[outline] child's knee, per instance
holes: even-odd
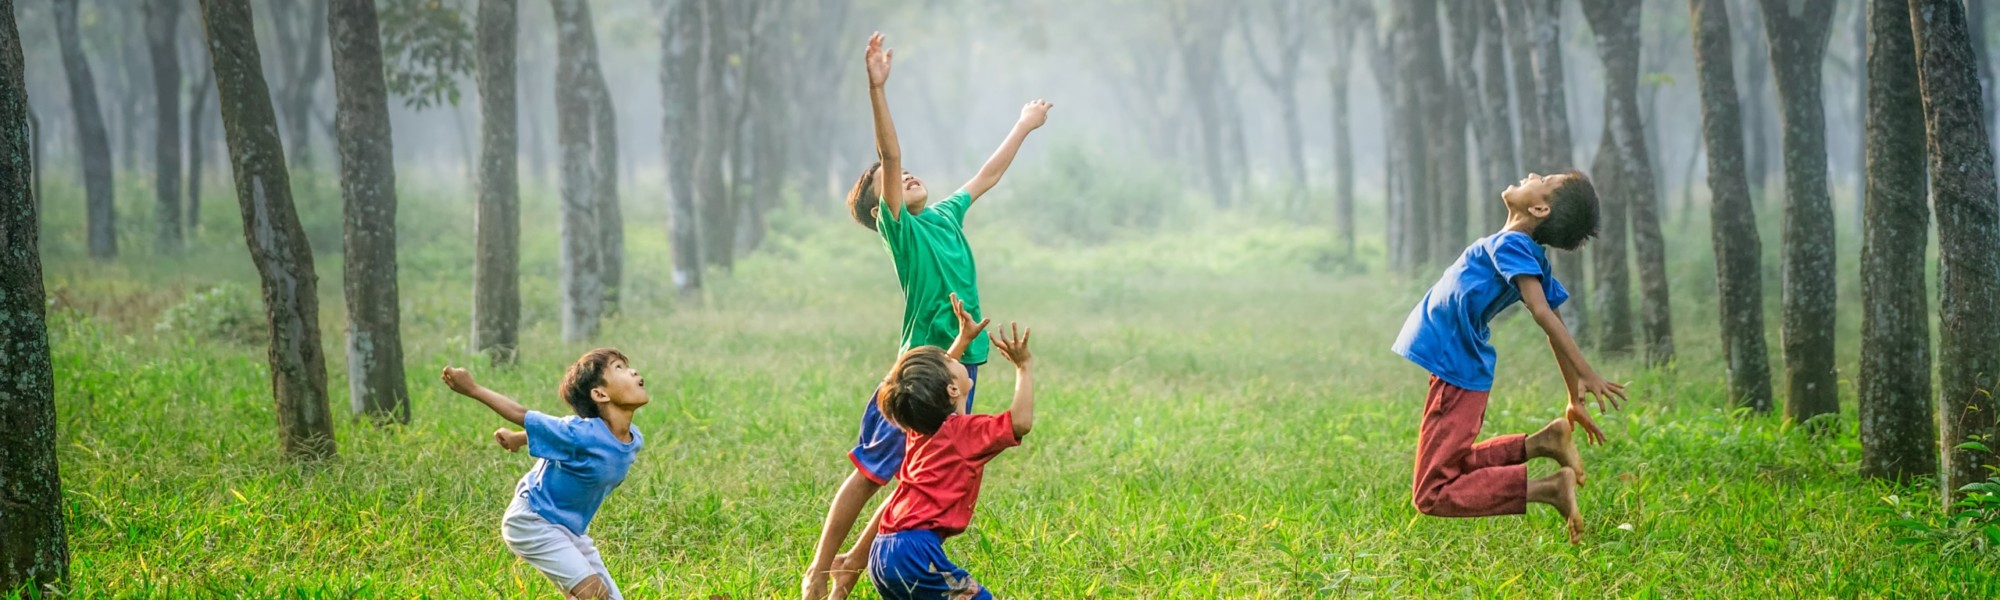
[[[1420,490],[1413,494],[1412,504],[1419,513],[1429,516],[1446,516],[1439,513],[1442,503],[1438,495],[1427,490]]]

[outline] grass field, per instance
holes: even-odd
[[[1019,208],[999,194],[974,210],[970,235],[979,253],[987,315],[1036,327],[1039,426],[1023,445],[993,462],[973,529],[947,544],[955,559],[1003,596],[1031,598],[1389,596],[1446,597],[2000,597],[2000,555],[1898,544],[1887,497],[1920,516],[1938,503],[1931,485],[1889,486],[1857,478],[1852,380],[1842,380],[1846,419],[1833,439],[1812,440],[1775,418],[1733,415],[1724,401],[1707,230],[1699,223],[1671,230],[1679,362],[1664,370],[1592,355],[1606,375],[1631,384],[1628,410],[1600,418],[1612,441],[1584,451],[1592,478],[1580,495],[1589,529],[1584,545],[1570,546],[1553,511],[1533,506],[1526,517],[1468,520],[1421,519],[1409,504],[1411,460],[1426,374],[1386,350],[1404,316],[1436,273],[1402,277],[1381,272],[1379,243],[1363,243],[1363,267],[1340,259],[1325,227],[1261,226],[1225,217],[1170,233],[1133,234],[1096,246],[1040,242],[1020,229]],[[504,421],[435,382],[440,366],[471,365],[483,382],[545,412],[566,413],[553,391],[563,367],[587,347],[557,342],[553,202],[531,195],[525,229],[523,361],[515,369],[491,369],[466,351],[471,251],[468,195],[405,185],[401,238],[404,340],[414,412],[410,426],[379,429],[340,418],[338,459],[303,467],[281,461],[262,348],[154,326],[164,310],[221,281],[256,286],[229,198],[210,197],[202,240],[182,257],[150,256],[146,204],[126,202],[125,259],[100,265],[82,257],[80,193],[51,183],[45,240],[65,495],[76,597],[553,597],[553,587],[501,546],[497,521],[529,458],[495,449],[488,434]],[[647,378],[654,402],[636,416],[649,441],[625,484],[608,502],[591,529],[628,598],[793,597],[851,443],[862,401],[894,356],[900,301],[886,256],[869,233],[833,217],[781,216],[770,245],[712,284],[699,306],[672,298],[660,209],[643,191],[628,196],[629,300],[598,343],[622,348]],[[1486,432],[1528,432],[1561,412],[1560,379],[1538,330],[1525,318],[1502,318],[1494,335],[1503,360]],[[346,416],[336,194],[321,180],[300,201],[316,243],[334,413]],[[1851,242],[1842,256],[1841,372],[1853,374],[1859,321]],[[986,372],[978,408],[997,411],[1014,381],[998,362]],[[149,198],[135,180],[122,198]]]

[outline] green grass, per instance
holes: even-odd
[[[1924,508],[1938,504],[1930,485],[1889,486],[1857,478],[1851,381],[1842,381],[1847,419],[1832,440],[1811,440],[1775,418],[1733,415],[1725,405],[1706,231],[1672,235],[1679,363],[1649,371],[1630,359],[1600,359],[1599,370],[1632,384],[1629,410],[1600,418],[1612,442],[1584,450],[1592,478],[1581,497],[1590,531],[1583,546],[1568,545],[1553,511],[1534,506],[1526,517],[1462,520],[1420,518],[1408,503],[1412,452],[1426,374],[1386,350],[1405,314],[1435,273],[1402,278],[1340,261],[1324,227],[1262,226],[1230,219],[1093,246],[1031,242],[1007,196],[980,205],[970,235],[980,255],[987,315],[1033,325],[1040,362],[1037,431],[992,464],[973,529],[948,543],[955,560],[1007,597],[1282,597],[1360,595],[1437,597],[2000,596],[2000,556],[1897,544],[1883,497]],[[338,459],[304,467],[281,460],[262,349],[153,330],[161,310],[221,280],[255,283],[228,197],[210,197],[203,237],[184,257],[150,256],[146,205],[127,200],[123,259],[99,264],[82,257],[80,194],[50,181],[47,252],[64,486],[76,597],[553,597],[553,587],[499,543],[498,519],[529,458],[495,449],[488,434],[505,422],[435,382],[438,367],[472,364],[481,381],[544,411],[565,412],[552,392],[564,366],[587,347],[556,342],[555,230],[548,197],[529,194],[525,229],[523,363],[492,370],[468,352],[470,194],[405,185],[401,238],[404,341],[414,413],[410,426],[379,429],[340,418]],[[674,300],[656,192],[628,195],[629,300],[598,343],[623,348],[647,377],[653,400],[635,419],[650,441],[623,487],[610,498],[591,531],[629,598],[793,597],[828,501],[844,474],[862,400],[894,356],[899,298],[888,262],[872,236],[837,217],[782,216],[770,246],[712,283],[699,306]],[[1560,381],[1534,324],[1516,316],[1495,324],[1502,362],[1487,433],[1530,431],[1560,413]],[[325,342],[335,414],[346,415],[336,220],[332,242],[317,234]],[[1858,322],[1851,256],[1843,259],[1842,369],[1853,374]],[[339,198],[323,180],[301,195],[310,228],[326,232]],[[987,369],[979,408],[996,411],[1014,382],[1008,367]]]

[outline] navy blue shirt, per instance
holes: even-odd
[[[643,445],[643,437],[636,426],[630,427],[631,442],[621,442],[601,419],[566,416],[559,419],[537,411],[528,411],[524,420],[528,452],[538,459],[532,469],[517,483],[517,493],[526,498],[531,509],[548,521],[564,527],[576,535],[586,535],[588,525],[605,498],[624,480],[637,452]]]
[[[1557,308],[1568,299],[1568,293],[1554,277],[1544,249],[1525,233],[1505,231],[1479,239],[1465,250],[1411,312],[1391,350],[1421,366],[1446,383],[1470,391],[1491,390],[1497,356],[1489,341],[1489,322],[1504,308],[1522,298],[1513,280],[1518,276],[1539,276],[1550,308]]]

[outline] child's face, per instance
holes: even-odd
[[[903,190],[903,196],[906,209],[913,214],[920,212],[925,205],[928,197],[926,188],[921,180],[905,170],[901,175],[900,184]],[[877,189],[881,190],[883,172],[878,167],[877,174]]]
[[[1547,217],[1550,209],[1548,202],[1551,193],[1562,185],[1569,178],[1568,174],[1546,175],[1531,173],[1520,181],[1504,190],[1501,196],[1510,211],[1532,216],[1538,219]]]
[[[592,394],[601,401],[606,401],[621,408],[634,409],[646,405],[650,401],[643,377],[623,360],[614,359],[607,367],[603,375],[603,383],[598,389],[603,395]]]

